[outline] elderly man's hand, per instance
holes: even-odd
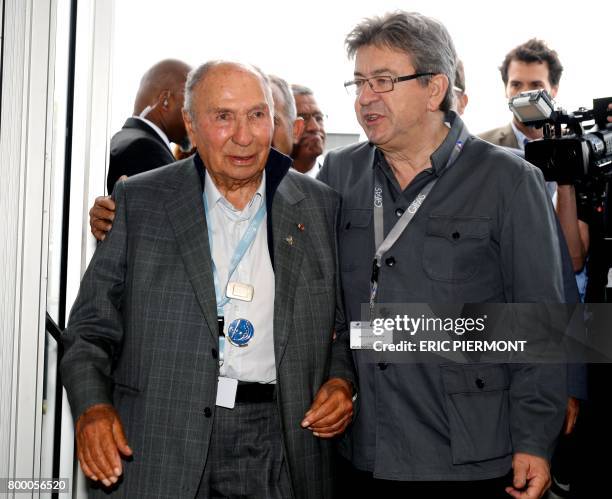
[[[105,239],[107,232],[111,229],[115,214],[115,204],[110,196],[100,196],[95,199],[95,203],[89,211],[91,232],[97,240],[101,241]]]
[[[511,496],[517,499],[538,499],[542,497],[551,484],[550,467],[548,461],[541,457],[524,453],[516,453],[513,457],[512,467],[514,476],[513,481],[513,487],[508,487],[504,490]]]
[[[352,389],[350,382],[340,378],[331,378],[320,388],[310,408],[306,413],[304,419],[301,423],[302,427],[312,430],[314,435],[321,438],[330,438],[343,433],[350,421],[353,414]]]
[[[117,482],[122,472],[122,465],[119,453],[125,456],[132,456],[132,451],[128,444],[119,416],[113,406],[108,404],[97,404],[90,407],[77,419],[76,426],[77,454],[82,470],[87,477],[95,481],[99,480],[107,487]]]

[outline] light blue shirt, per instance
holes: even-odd
[[[253,301],[248,302],[232,298],[223,308],[226,338],[229,325],[234,319],[247,319],[254,325],[254,334],[247,346],[237,347],[226,340],[224,350],[224,360],[220,368],[220,375],[243,381],[269,383],[274,383],[276,379],[275,359],[273,338],[274,292],[275,280],[267,243],[267,227],[265,217],[258,229],[255,239],[231,277],[231,281],[249,284],[254,287]],[[259,187],[251,200],[243,210],[238,210],[220,193],[207,171],[205,177],[205,193],[208,207],[209,227],[212,243],[212,256],[217,272],[217,281],[224,295],[228,277],[229,265],[233,254],[246,229],[265,199],[265,172]]]

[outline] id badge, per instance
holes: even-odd
[[[364,321],[350,321],[350,349],[372,349],[375,338],[373,332],[371,323]]]
[[[231,299],[235,299],[248,302],[252,301],[254,294],[254,287],[249,284],[238,282],[229,282],[226,289],[226,296]]]
[[[216,401],[216,405],[224,408],[233,409],[235,406],[236,394],[237,392],[238,380],[236,379],[219,376],[218,379],[218,384]]]
[[[374,330],[374,329],[370,321],[351,321],[350,326],[350,348],[358,350],[374,350],[374,342],[381,342],[385,344],[393,343],[393,330]]]

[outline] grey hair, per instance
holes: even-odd
[[[196,88],[206,77],[211,70],[222,65],[229,65],[248,70],[254,72],[261,79],[264,84],[264,89],[268,99],[272,116],[274,113],[274,107],[269,78],[261,69],[254,65],[222,60],[213,60],[205,63],[197,67],[190,71],[186,79],[184,97],[184,109],[188,114],[191,119],[195,122],[195,118],[194,95]]]
[[[291,124],[297,119],[297,110],[294,97],[288,83],[283,79],[275,75],[268,75],[269,80],[271,84],[276,86],[282,95],[283,97],[286,116]]]
[[[310,88],[303,85],[296,84],[292,84],[291,86],[291,90],[292,90],[294,96],[303,95],[314,95],[313,91]]]
[[[359,48],[363,46],[372,45],[399,50],[410,56],[412,65],[417,73],[428,72],[445,75],[448,79],[449,85],[445,96],[440,106],[441,110],[446,113],[452,108],[453,100],[453,89],[455,78],[455,69],[457,57],[453,41],[444,25],[435,19],[414,12],[396,11],[384,15],[365,19],[348,34],[345,40],[348,57],[352,59]],[[431,77],[423,77],[418,80],[422,85],[426,85]]]

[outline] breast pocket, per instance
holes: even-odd
[[[344,209],[342,215],[340,231],[340,262],[341,270],[345,272],[349,272],[364,264],[371,266],[371,261],[368,263],[368,255],[372,238],[371,231],[373,230],[371,226],[372,213],[372,209]]]
[[[512,452],[509,421],[509,374],[505,365],[480,365],[451,365],[441,366],[442,379],[445,391],[453,464],[462,464],[504,457]]]
[[[423,268],[428,277],[434,280],[448,282],[459,282],[471,280],[477,273],[483,257],[488,248],[490,236],[490,219],[485,217],[458,217],[433,215],[428,218],[423,253]]]

